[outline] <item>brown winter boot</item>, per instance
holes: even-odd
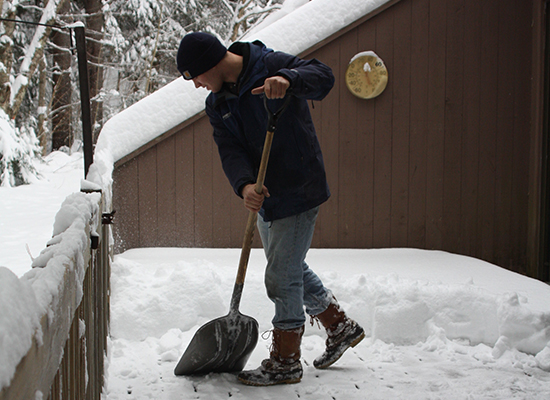
[[[333,301],[325,311],[314,317],[318,319],[325,328],[327,333],[326,347],[325,351],[321,356],[314,360],[314,367],[321,369],[327,368],[339,359],[348,348],[356,346],[365,336],[364,329],[354,321],[348,318],[343,310],[341,310],[337,302]]]
[[[240,372],[237,378],[245,384],[255,386],[268,386],[285,383],[289,384],[300,382],[303,374],[302,366],[300,360],[301,353],[300,352],[301,339],[304,332],[304,326],[291,330],[282,330],[275,328],[273,331],[273,341],[269,359],[264,359],[258,369]]]

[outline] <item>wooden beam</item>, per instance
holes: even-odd
[[[528,246],[527,250],[528,260],[528,274],[532,277],[538,277],[541,273],[541,216],[542,174],[543,118],[544,90],[543,86],[544,64],[544,51],[545,45],[544,30],[545,2],[538,0],[533,0],[532,46],[531,95],[531,111],[530,154],[529,189],[528,222]]]

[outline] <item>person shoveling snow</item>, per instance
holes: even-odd
[[[186,35],[180,43],[177,58],[178,68],[184,79],[193,81],[197,88],[204,87],[212,92],[206,100],[206,111],[210,119],[224,170],[236,194],[243,198],[244,204],[254,218],[256,213],[260,213],[257,223],[267,259],[265,282],[268,296],[276,306],[273,320],[272,350],[269,357],[257,369],[242,372],[237,376],[242,383],[255,386],[268,386],[283,383],[297,383],[302,379],[301,344],[307,313],[320,321],[327,331],[326,350],[314,362],[315,368],[324,369],[336,362],[348,348],[356,346],[365,336],[363,328],[347,316],[331,292],[305,262],[306,255],[311,243],[319,208],[330,196],[320,147],[311,118],[307,100],[322,100],[334,86],[334,77],[329,67],[314,59],[306,61],[294,56],[266,48],[261,42],[235,43],[227,49],[212,35],[199,32]],[[279,120],[279,125],[271,147],[270,166],[265,177],[265,187],[262,180],[256,185],[263,158],[265,122],[270,109],[283,110],[286,96],[288,107]],[[250,325],[246,319],[231,328],[243,331]],[[266,96],[265,110],[260,95]]]

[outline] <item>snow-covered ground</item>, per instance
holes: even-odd
[[[212,319],[227,314],[240,253],[240,249],[133,249],[116,257],[112,272],[112,293],[111,334],[107,384],[105,390],[105,399],[289,399],[538,399],[550,398],[550,321],[550,286],[475,259],[442,252],[406,249],[354,250],[311,249],[307,260],[332,290],[345,308],[366,330],[368,337],[327,370],[316,370],[312,365],[314,358],[322,353],[325,337],[318,327],[307,325],[303,343],[304,378],[300,384],[263,388],[241,386],[233,374],[212,374],[202,377],[175,377],[172,370],[198,328]],[[240,311],[259,320],[260,332],[271,330],[272,305],[266,296],[263,284],[264,257],[261,250],[252,250]],[[246,367],[254,368],[268,355],[270,342],[261,338]]]
[[[111,332],[104,399],[271,399],[297,398],[306,399],[550,399],[550,286],[478,260],[443,252],[408,249],[354,250],[312,249],[307,260],[336,295],[349,314],[365,327],[368,337],[328,370],[318,371],[312,367],[312,360],[323,351],[324,333],[315,326],[307,325],[303,343],[304,378],[300,384],[263,388],[243,387],[232,374],[213,374],[203,377],[175,377],[173,369],[196,330],[205,323],[228,312],[240,249],[133,249],[115,257],[112,273],[112,291]],[[0,204],[11,211],[2,213],[0,264],[23,274],[31,267],[26,248],[28,242],[35,257],[52,235],[54,217],[66,194],[79,190],[82,173],[81,154],[54,153],[38,166],[44,179],[21,188],[0,188]],[[252,253],[241,305],[241,312],[258,320],[261,332],[269,330],[273,310],[263,287],[264,255],[256,248]],[[269,341],[261,338],[246,368],[254,368],[268,355]],[[11,239],[6,228],[16,223],[18,239]],[[38,231],[44,238],[33,244],[30,240]]]

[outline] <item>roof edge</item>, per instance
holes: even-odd
[[[302,58],[314,52],[320,48],[331,42],[362,24],[366,21],[374,17],[398,3],[403,0],[390,0],[372,11],[366,14],[362,17],[353,22],[336,32],[322,40],[318,42],[314,45],[298,54],[299,57]]]

